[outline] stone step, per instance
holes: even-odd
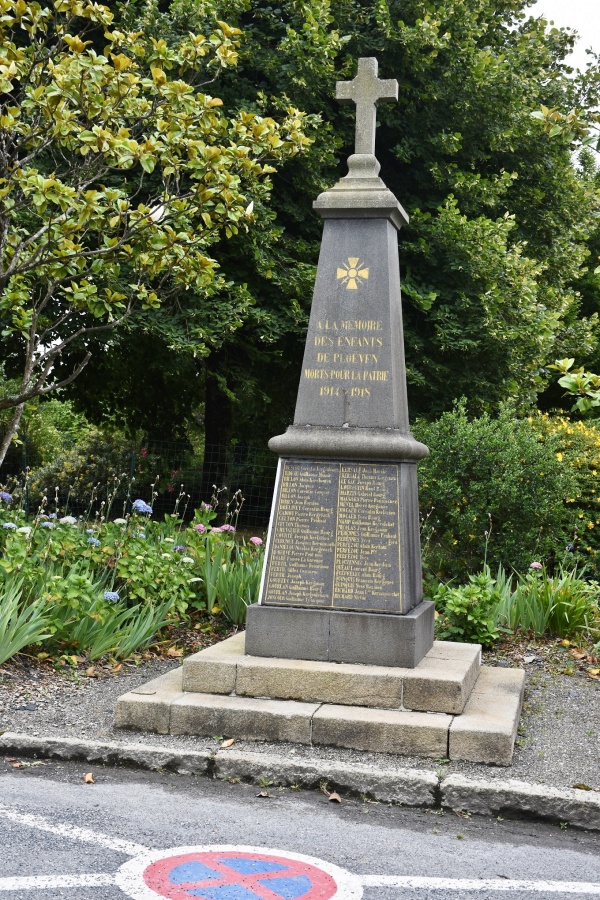
[[[442,757],[506,765],[511,761],[523,692],[524,672],[520,670],[482,668],[475,688],[463,714],[459,715],[323,703],[183,691],[183,666],[119,698],[114,721],[117,727],[162,733],[210,736],[217,734],[242,740],[278,742],[282,741],[308,745],[345,747],[361,751],[437,758]]]
[[[523,699],[525,675],[522,669],[506,669],[483,666],[477,681],[462,715],[454,717],[450,730],[449,758],[498,765],[511,765]]]
[[[188,692],[258,697],[316,703],[436,712],[454,714],[462,712],[479,674],[482,654],[479,645],[435,641],[432,649],[414,669],[251,656],[245,656],[245,633],[241,633],[188,657],[183,663],[183,689]]]

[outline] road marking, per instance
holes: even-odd
[[[368,875],[361,878],[364,887],[381,886],[420,890],[473,891],[497,891],[501,892],[524,891],[552,893],[575,894],[600,895],[600,884],[580,882],[534,881],[503,879],[454,879],[411,876],[386,876]]]
[[[83,887],[92,887],[114,885],[116,876],[112,874],[72,874],[74,875],[50,876],[29,876],[0,878],[0,892],[5,891],[64,888]]]
[[[221,900],[251,899],[292,897],[298,900],[329,900],[361,900],[363,893],[362,878],[328,862],[310,856],[273,848],[232,845],[210,845],[185,847],[148,852],[123,864],[118,871],[115,883],[131,900],[156,900],[160,898],[174,900],[204,900],[217,897]]]
[[[572,894],[600,896],[600,883],[516,880],[512,879],[456,879],[433,877],[389,875],[355,875],[331,863],[300,854],[271,848],[224,845],[185,847],[163,850],[151,850],[143,845],[72,825],[52,822],[42,816],[22,813],[0,804],[0,818],[64,837],[104,847],[134,857],[121,866],[116,874],[104,873],[12,877],[0,877],[0,892],[41,889],[91,887],[115,885],[133,900],[151,900],[168,896],[160,879],[175,877],[190,861],[177,858],[208,854],[203,864],[211,865],[215,853],[224,857],[216,861],[215,873],[206,875],[209,880],[216,877],[219,866],[227,865],[227,855],[240,854],[237,864],[241,865],[242,858],[250,855],[265,861],[269,856],[279,863],[290,860],[289,873],[281,875],[280,888],[285,891],[301,889],[301,879],[306,879],[307,888],[304,892],[310,899],[310,866],[315,867],[336,882],[335,900],[360,900],[364,887],[386,887],[399,889],[480,892],[534,892],[552,894]],[[247,878],[249,891],[253,889],[259,899],[269,879],[268,873],[262,879],[252,877],[240,869],[240,873]],[[189,897],[190,883],[175,888]],[[226,890],[228,881],[235,890],[235,880],[228,876],[222,880]],[[301,872],[296,863],[305,864],[306,872]],[[153,883],[154,869],[159,880]],[[294,886],[283,881],[297,880]],[[198,885],[201,890],[204,885],[201,878]],[[197,897],[199,892],[195,887],[192,892]],[[201,860],[191,860],[201,866]]]
[[[72,825],[52,822],[42,816],[20,813],[0,804],[0,816],[20,824],[83,842],[95,844],[131,856],[137,856],[148,851],[148,848],[142,845]]]

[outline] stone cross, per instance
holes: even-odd
[[[356,102],[355,154],[375,155],[376,106],[383,101],[393,101],[398,99],[398,83],[396,79],[382,80],[377,77],[378,69],[378,62],[376,58],[360,58],[358,62],[358,69],[356,77],[351,82],[336,82],[336,98],[343,103]]]

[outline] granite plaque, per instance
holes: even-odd
[[[402,613],[400,471],[398,464],[290,459],[281,460],[261,603],[265,605],[324,608],[398,614]]]

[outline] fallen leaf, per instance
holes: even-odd
[[[588,668],[588,673],[591,677],[596,676],[600,674],[600,668]]]
[[[256,796],[259,798],[270,798],[270,794],[268,790],[261,790]]]
[[[341,798],[338,793],[334,792],[333,792],[329,794],[328,799],[329,801],[334,802],[341,803]]]
[[[588,791],[592,791],[595,790],[591,787],[585,784],[581,783],[577,783],[572,785],[573,788],[576,789]]]
[[[94,778],[92,772],[88,772],[90,773],[84,774],[83,779],[84,783],[89,784],[95,784]]]
[[[234,744],[235,740],[236,739],[227,739],[221,743],[221,749],[226,749],[230,747]]]
[[[17,758],[15,757],[9,757],[5,758],[6,763],[7,762],[13,762],[17,761]]]
[[[12,768],[17,769],[21,768],[21,763],[19,762],[12,764]]]
[[[95,668],[96,667],[92,666],[86,670],[85,675],[88,677],[92,678],[97,677],[97,673]]]
[[[587,654],[586,652],[578,649],[573,649],[569,651],[571,652],[570,653],[573,657],[574,658],[578,660],[586,658]]]
[[[174,657],[178,658],[183,656],[183,649],[172,646],[167,651],[167,656]]]
[[[117,674],[121,672],[123,667],[121,663],[115,665],[113,665],[110,670],[112,674]]]

